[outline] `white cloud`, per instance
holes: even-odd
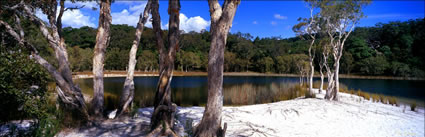
[[[196,31],[194,32],[199,32],[204,29],[205,29],[210,25],[210,21],[206,21],[206,20],[199,16],[192,17],[188,18],[182,13],[180,13],[180,29],[186,31],[184,32]]]
[[[271,21],[271,23],[270,24],[274,26],[278,24],[277,23],[276,21]]]
[[[180,19],[180,25],[179,23],[180,30],[183,30],[184,32],[188,32],[192,31],[199,32],[204,29],[208,29],[206,28],[210,25],[210,21],[206,21],[206,20],[199,16],[191,17],[188,18],[187,16],[182,13],[181,12],[179,17]],[[168,29],[168,23],[164,26]]]
[[[132,6],[130,6],[128,10],[126,9],[125,9],[120,12],[115,12],[111,13],[112,19],[112,24],[125,24],[130,25],[136,27],[139,20],[140,14],[143,12],[146,5],[146,2],[143,2],[138,5]],[[146,22],[145,26],[151,26],[151,22],[147,21],[149,22]]]
[[[77,10],[69,10],[65,12],[64,13],[62,17],[62,22],[64,27],[70,26],[71,27],[75,28],[79,28],[83,26],[95,27],[95,24],[91,22],[96,19],[89,16],[84,15],[79,9],[75,9]],[[44,21],[48,22],[47,16],[40,11],[42,10],[37,10],[35,15]],[[59,13],[57,13],[56,17],[57,17]],[[58,9],[59,11],[59,6]]]
[[[84,2],[77,1],[74,3],[73,3],[70,1],[65,1],[65,7],[80,7],[85,6],[82,8],[89,9],[97,8],[98,11],[99,7],[99,6],[97,2],[95,1],[82,1]]]
[[[287,17],[285,16],[283,16],[279,14],[274,14],[274,18],[282,20],[287,19]]]
[[[253,21],[252,25],[253,24],[258,24],[258,22],[257,21]]]

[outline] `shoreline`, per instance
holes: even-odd
[[[300,98],[272,103],[238,106],[224,106],[222,112],[222,118],[228,125],[226,136],[313,136],[324,137],[337,135],[352,136],[423,136],[424,132],[424,108],[418,107],[416,111],[412,111],[405,105],[395,106],[370,101],[358,96],[344,93],[338,94],[340,101],[328,101],[323,99],[324,94],[317,93],[316,98]],[[148,107],[144,108],[139,108],[136,115],[103,121],[97,126],[82,128],[75,128],[62,131],[56,136],[143,136],[149,132],[150,117],[153,112],[153,107]],[[204,111],[204,107],[198,107],[178,107],[176,114],[176,124],[174,128],[177,134],[184,136],[195,126],[200,122]],[[318,89],[315,89],[316,94]]]
[[[354,75],[340,74],[340,78],[359,79],[377,79],[398,80],[425,80],[425,78],[411,77],[403,77],[381,76],[366,76]],[[224,72],[223,76],[263,76],[268,77],[266,76],[277,77],[300,77],[300,75],[294,74],[283,74],[269,73],[247,72]],[[207,72],[190,72],[174,71],[172,76],[208,76]],[[104,72],[104,77],[126,77],[127,73],[126,71],[110,71],[108,70]],[[72,74],[73,79],[78,79],[93,78],[93,76],[92,72],[73,72],[73,76]],[[137,77],[148,77],[159,76],[157,72],[151,72],[135,71],[134,76]],[[320,78],[320,75],[314,75],[315,78]]]

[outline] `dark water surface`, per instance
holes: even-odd
[[[224,101],[225,105],[234,105],[236,101],[227,101],[225,97],[240,98],[240,96],[267,96],[268,90],[275,92],[271,90],[278,88],[289,88],[296,84],[300,80],[295,77],[280,77],[258,76],[226,76],[224,79],[224,87],[223,85],[225,99]],[[348,89],[359,89],[368,92],[403,98],[417,100],[415,101],[425,102],[425,81],[401,80],[368,79],[347,79],[341,78],[340,82],[348,87]],[[178,77],[173,77],[171,85],[173,94],[172,93],[173,102],[175,102],[179,105],[204,105],[207,98],[207,77],[203,76],[176,76]],[[155,89],[157,85],[158,77],[135,77],[135,100],[139,100],[145,102],[152,102],[155,94]],[[123,77],[104,78],[105,86],[105,99],[109,96],[119,96],[122,89],[125,78]],[[93,79],[77,79],[75,82],[79,84],[82,90],[87,94],[92,95],[93,93]],[[256,89],[264,90],[264,92],[252,94],[248,91]],[[263,87],[261,88],[253,88],[251,87]],[[256,101],[252,103],[258,103]]]

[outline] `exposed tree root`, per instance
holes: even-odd
[[[164,123],[158,126],[145,136],[147,137],[151,137],[166,136],[177,137],[181,137],[178,135],[172,130],[170,125],[163,121],[161,122]]]

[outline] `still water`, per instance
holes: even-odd
[[[294,87],[300,79],[293,77],[280,77],[258,76],[224,76],[224,105],[237,105],[262,103],[264,101],[258,101],[260,95],[263,99],[269,97],[271,98],[276,95],[270,92],[282,91],[278,89],[288,89]],[[367,79],[347,79],[341,78],[340,82],[348,87],[348,89],[361,90],[372,93],[377,93],[390,96],[394,96],[400,98],[418,101],[419,104],[423,104],[425,100],[425,81],[401,80]],[[178,105],[189,106],[195,105],[196,106],[205,104],[207,99],[207,77],[203,76],[176,76],[178,77],[173,77],[171,85],[173,94],[172,95],[173,102],[176,102]],[[155,94],[155,89],[157,85],[158,77],[135,77],[134,81],[135,85],[135,100],[138,101],[144,102],[144,105],[149,106],[149,102],[153,102],[153,98]],[[122,89],[125,78],[123,77],[104,78],[105,94],[106,101],[110,97],[115,97],[119,96]],[[79,84],[84,94],[93,95],[93,79],[77,79],[75,82]],[[273,100],[264,102],[273,102]]]

